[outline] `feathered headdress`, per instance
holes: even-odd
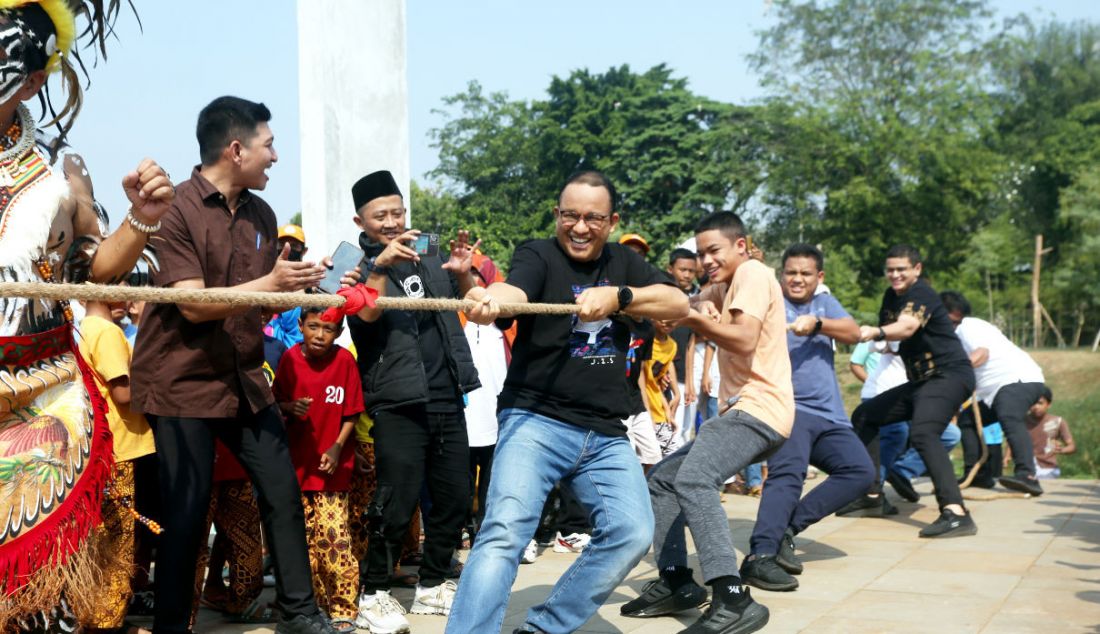
[[[43,108],[52,117],[44,126],[56,125],[58,130],[55,152],[62,144],[82,106],[83,88],[81,84],[80,73],[88,80],[87,68],[80,56],[80,50],[90,48],[97,59],[101,55],[106,59],[106,40],[114,34],[113,26],[124,0],[5,0],[0,0],[0,17],[6,17],[20,28],[29,72],[44,70],[48,73],[59,71],[66,98],[60,109],[55,108],[47,85],[39,95]],[[87,24],[78,34],[76,24],[77,17],[86,20]],[[131,10],[137,15],[132,0],[125,0]]]

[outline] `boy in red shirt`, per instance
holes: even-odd
[[[348,442],[359,414],[364,411],[361,383],[357,365],[351,353],[334,342],[342,332],[343,321],[327,322],[321,319],[321,309],[303,308],[298,322],[304,340],[289,349],[280,361],[273,387],[275,398],[287,419],[288,445],[302,491],[314,591],[320,609],[330,616],[337,631],[353,632],[358,609],[357,600],[359,575],[358,564],[351,554],[351,541],[348,526],[348,492],[354,464],[354,451]]]

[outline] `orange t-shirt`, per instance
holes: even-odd
[[[787,345],[785,308],[781,289],[773,270],[757,260],[749,260],[738,267],[721,303],[715,301],[716,305],[725,306],[726,310],[722,311],[721,323],[732,323],[733,311],[740,311],[761,322],[762,326],[757,345],[752,355],[741,355],[719,347],[717,356],[721,378],[719,391],[721,402],[726,402],[731,396],[741,396],[733,408],[744,411],[768,425],[784,437],[789,437],[793,424],[795,412],[790,360]],[[721,298],[722,286],[712,286],[704,299]]]

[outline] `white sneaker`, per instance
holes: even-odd
[[[574,533],[564,537],[559,531],[556,536],[553,548],[554,552],[559,553],[581,553],[591,540],[591,535],[582,533]]]
[[[532,564],[537,560],[538,554],[538,545],[536,540],[532,539],[526,547],[521,558],[521,563],[526,564]]]
[[[412,614],[448,616],[452,605],[457,588],[457,584],[451,580],[446,580],[440,585],[433,587],[424,587],[417,584],[414,601],[410,610]]]
[[[405,617],[406,611],[389,592],[380,590],[372,594],[362,594],[359,599],[359,607],[355,625],[359,628],[368,630],[372,634],[397,634],[410,632],[410,624]]]

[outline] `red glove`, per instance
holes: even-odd
[[[345,304],[341,307],[330,307],[323,312],[320,317],[323,322],[339,322],[344,315],[352,315],[357,313],[365,307],[376,307],[375,299],[379,296],[378,291],[361,284],[351,287],[343,287],[336,293],[346,299]]]

